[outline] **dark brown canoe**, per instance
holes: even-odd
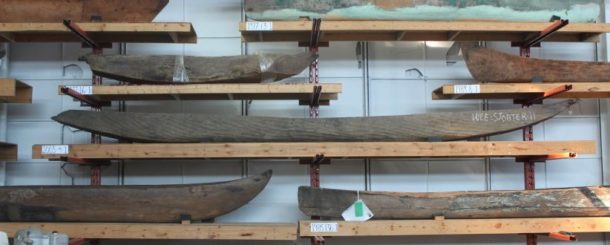
[[[502,133],[518,129],[544,121],[560,113],[576,102],[569,100],[563,102],[524,109],[460,112],[434,113],[416,115],[342,118],[280,118],[266,117],[165,113],[141,113],[104,111],[100,112],[73,110],[63,112],[52,118],[60,123],[80,129],[115,138],[138,142],[286,142],[343,142],[390,141],[442,141],[459,140]]]
[[[511,191],[452,192],[422,193],[392,192],[359,192],[360,197],[374,214],[374,219],[429,219],[439,215],[448,218],[518,218],[541,217],[581,217],[604,216],[610,215],[610,188],[603,186],[588,187]],[[357,195],[356,191],[315,188],[300,186],[298,197],[300,210],[308,216],[316,216],[336,218],[341,217],[342,212],[355,202]]]
[[[484,82],[554,82],[558,83],[587,82],[610,82],[610,63],[602,62],[569,61],[553,60],[547,60],[531,58],[526,58],[505,53],[486,48],[477,47],[469,49],[465,52],[465,58],[468,68],[475,79]]]
[[[177,222],[181,220],[181,215],[190,215],[193,220],[207,220],[228,213],[242,206],[250,201],[262,191],[270,179],[272,174],[270,170],[260,175],[232,181],[204,184],[117,186],[8,186],[0,187],[0,221],[50,221],[73,222]]]
[[[213,57],[168,56],[102,55],[87,55],[87,60],[94,74],[104,77],[132,83],[257,83],[265,81],[277,81],[300,73],[305,69],[317,58],[316,54],[305,52],[294,55],[278,55],[274,54],[260,55]]]
[[[151,22],[164,7],[168,4],[169,0],[68,0],[0,0],[0,22],[61,22],[66,19],[78,22],[89,22],[93,21],[104,22]]]

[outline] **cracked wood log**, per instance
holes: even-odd
[[[0,221],[23,221],[86,222],[181,222],[181,215],[190,215],[193,220],[207,220],[230,212],[246,204],[259,194],[268,182],[272,174],[270,170],[260,175],[232,181],[202,184],[160,185],[120,186],[6,186],[0,187]]]
[[[305,69],[317,58],[316,54],[305,52],[293,55],[278,55],[274,54],[258,55],[211,57],[177,56],[164,55],[156,56],[114,55],[88,55],[86,59],[94,74],[104,77],[132,83],[255,83],[270,81],[276,81],[287,78],[300,73]]]
[[[429,219],[438,216],[443,216],[447,218],[512,218],[545,217],[581,217],[604,216],[610,215],[610,188],[602,186],[572,188],[507,191],[448,192],[426,193],[400,192],[374,192],[360,191],[359,196],[374,214],[374,219]],[[316,188],[300,186],[298,197],[300,210],[308,216],[315,216],[339,218],[343,212],[356,201],[357,195],[356,191]]]
[[[548,60],[516,56],[486,48],[477,47],[465,50],[465,61],[470,72],[476,80],[483,82],[547,82],[552,83],[593,82],[610,82],[610,63],[604,62],[569,61],[555,60]]]
[[[131,0],[127,1],[123,0],[0,0],[0,22],[62,22],[65,18],[77,22],[89,22],[93,21],[102,22],[151,22],[164,7],[168,4],[169,0]]]
[[[503,133],[529,126],[546,120],[569,108],[575,102],[571,100],[558,103],[521,109],[461,112],[431,113],[417,115],[341,118],[279,118],[265,117],[168,113],[147,113],[102,111],[100,112],[73,110],[63,112],[52,118],[57,122],[80,129],[110,137],[138,142],[165,142],[169,143],[210,142],[363,142],[386,141],[442,141],[459,140]]]

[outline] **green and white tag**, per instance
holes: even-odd
[[[345,221],[366,221],[372,218],[374,215],[371,210],[367,207],[363,200],[362,201],[359,197],[359,192],[357,192],[357,200],[341,214]]]

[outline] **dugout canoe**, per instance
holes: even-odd
[[[246,18],[260,21],[275,20],[297,20],[303,17],[316,18],[322,18],[326,20],[407,20],[454,21],[458,20],[509,21],[547,22],[554,16],[558,16],[563,19],[568,19],[572,22],[594,22],[599,19],[601,2],[597,0],[572,0],[568,1],[546,0],[526,1],[520,0],[434,0],[291,0],[244,0],[244,6]]]
[[[377,192],[359,191],[359,196],[365,203],[374,215],[373,219],[428,219],[440,216],[459,219],[468,218],[518,218],[541,217],[583,217],[606,216],[610,215],[610,188],[605,186],[511,191],[449,192],[414,193],[408,192]],[[299,207],[302,212],[309,216],[317,216],[335,218],[341,217],[342,212],[355,202],[357,195],[357,191],[317,188],[301,186],[298,193]]]
[[[569,61],[557,60],[548,60],[532,58],[526,58],[502,52],[487,48],[477,47],[465,50],[465,61],[470,72],[475,79],[484,82],[552,82],[556,83],[589,82],[610,82],[610,63],[604,62]]]
[[[293,55],[287,55],[269,54],[238,56],[208,57],[161,55],[155,56],[121,55],[87,55],[86,60],[95,75],[130,83],[151,83],[155,84],[166,83],[257,83],[267,81],[277,81],[300,73],[310,65],[317,57],[315,53],[305,52]]]
[[[151,22],[164,7],[168,4],[169,0],[63,0],[0,0],[0,22],[61,22],[66,19],[78,22],[89,22],[93,21],[102,22]]]
[[[165,113],[147,113],[103,111],[99,112],[91,111],[72,110],[63,112],[52,118],[58,122],[76,128],[110,137],[137,142],[166,142],[170,143],[207,142],[353,142],[380,141],[442,141],[459,140],[508,132],[541,122],[554,116],[569,108],[575,101],[567,100],[562,102],[523,109],[519,109],[461,112],[432,113],[416,115],[342,118],[281,118],[267,117]]]
[[[23,222],[39,222],[43,221],[66,222],[179,222],[182,215],[190,215],[192,220],[207,220],[230,212],[242,206],[250,201],[261,192],[271,178],[272,172],[269,170],[260,175],[232,181],[202,184],[121,186],[6,186],[0,187],[0,221]]]

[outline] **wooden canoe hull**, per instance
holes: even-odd
[[[606,216],[610,215],[610,188],[603,186],[588,187],[511,191],[454,192],[420,193],[392,192],[359,192],[360,197],[374,214],[374,219],[429,219],[438,216],[443,216],[447,218],[518,218],[541,217],[583,217]],[[338,218],[356,199],[356,191],[314,188],[302,186],[299,189],[299,209],[308,216],[316,216]]]
[[[317,58],[316,54],[305,52],[295,55],[258,55],[210,57],[176,56],[160,56],[92,55],[87,56],[87,61],[95,75],[131,83],[151,83],[155,84],[164,83],[257,83],[265,81],[277,81],[300,73],[305,69]]]
[[[288,1],[276,0],[245,0],[246,18],[263,21],[268,20],[297,20],[302,17],[317,18],[322,18],[326,20],[422,20],[439,21],[466,20],[548,22],[553,15],[575,22],[593,22],[599,19],[601,6],[599,0],[578,0],[564,1],[548,0],[526,1],[470,0],[462,0],[458,1],[452,0],[292,0]]]
[[[164,7],[168,4],[169,0],[63,0],[0,0],[0,22],[60,22],[66,19],[78,22],[88,22],[92,21],[105,22],[151,22]]]
[[[232,181],[204,184],[141,186],[8,186],[0,187],[0,221],[38,222],[43,221],[66,222],[179,222],[181,215],[190,215],[193,220],[202,220],[211,219],[230,212],[242,206],[251,200],[262,191],[271,177],[271,170],[260,175]]]
[[[478,47],[468,49],[465,53],[465,59],[469,70],[475,79],[484,82],[547,82],[558,83],[589,82],[610,82],[610,63],[606,62],[563,61],[559,60],[547,60],[531,58],[526,58],[508,54],[490,49]]]
[[[387,141],[442,141],[459,140],[503,133],[518,129],[544,121],[560,113],[570,107],[575,101],[570,100],[559,103],[522,109],[463,112],[433,113],[417,115],[343,118],[278,118],[266,117],[164,113],[141,113],[104,111],[100,112],[73,110],[63,112],[52,118],[56,121],[69,126],[110,137],[137,142],[163,142],[174,143],[225,142],[364,142]]]

